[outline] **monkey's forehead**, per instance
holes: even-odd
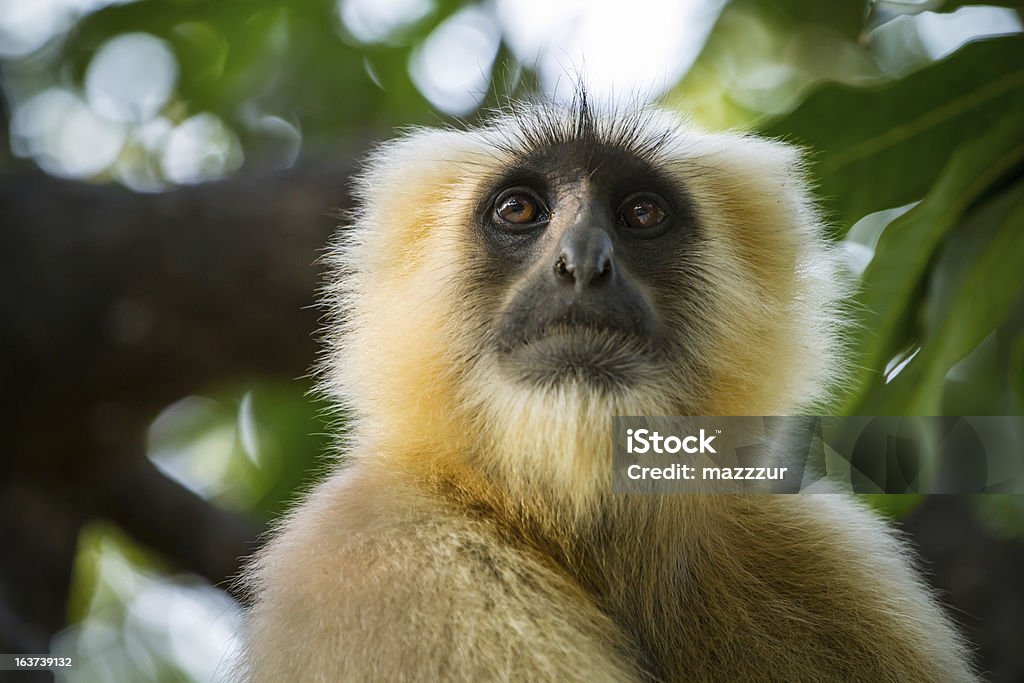
[[[800,173],[799,150],[784,143],[744,134],[703,132],[694,128],[680,114],[653,107],[598,109],[578,104],[541,104],[520,105],[493,116],[480,127],[459,130],[452,128],[417,128],[381,145],[370,156],[352,187],[358,201],[355,217],[379,213],[395,203],[395,197],[428,196],[460,199],[475,206],[482,190],[514,168],[538,162],[542,169],[537,175],[550,179],[552,173],[600,180],[594,169],[618,169],[611,177],[658,178],[701,195],[712,200],[729,189],[740,195],[774,196],[791,191]],[[555,159],[557,163],[544,165],[544,159]],[[397,216],[386,219],[402,225]]]
[[[595,108],[584,99],[578,99],[568,104],[542,103],[516,105],[507,112],[494,114],[477,132],[486,144],[514,159],[526,157],[549,156],[583,164],[596,160],[625,162],[631,158],[647,163],[656,163],[686,135],[689,127],[681,116],[654,107],[630,106]]]

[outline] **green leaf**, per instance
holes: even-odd
[[[950,0],[941,4],[936,11],[948,12],[952,12],[964,6],[978,6],[976,5],[1005,7],[1015,9],[1019,9],[1024,8],[1024,0]]]
[[[879,414],[940,414],[943,384],[949,370],[976,347],[988,335],[1002,324],[1024,285],[1024,182],[1019,182],[968,220],[949,241],[933,273],[925,314],[927,328],[920,352],[886,388],[875,411]]]
[[[925,496],[921,494],[863,494],[858,497],[885,518],[898,520],[905,518],[924,501]]]
[[[853,403],[865,404],[859,395],[873,379],[880,383],[880,372],[892,355],[909,341],[901,334],[917,311],[921,287],[933,257],[946,235],[958,222],[963,214],[1012,168],[1024,160],[1024,131],[1014,116],[1007,116],[1002,122],[979,139],[965,145],[953,155],[937,182],[921,203],[886,227],[878,240],[874,257],[864,273],[857,303],[858,319],[852,347],[859,351],[851,384],[856,393],[846,402],[849,409]]]
[[[999,329],[990,334],[963,359],[956,364],[947,375],[942,390],[941,414],[948,415],[1017,415],[1022,413],[1013,389],[1012,372],[1007,371],[1012,362],[1012,336],[1015,325],[1014,317],[1024,313],[1024,297],[1020,297]]]
[[[897,15],[906,14],[916,14],[928,11],[949,13],[965,6],[992,6],[1014,8],[1024,7],[1024,0],[948,0],[944,2],[936,2],[932,0],[877,0],[874,4],[873,10],[879,7]]]
[[[928,192],[955,149],[1006,117],[1017,116],[1018,128],[1024,130],[1024,36],[1014,35],[969,44],[948,58],[897,81],[879,87],[861,88],[832,84],[818,90],[790,115],[762,129],[766,135],[788,139],[815,150],[810,170],[818,182],[824,206],[844,234],[855,221],[869,213],[917,201]]]
[[[1020,334],[1014,341],[1011,353],[1010,376],[1010,382],[1014,392],[1018,405],[1018,410],[1020,414],[1024,414],[1024,334]]]
[[[745,4],[749,4],[758,10],[776,14],[781,17],[791,26],[802,24],[819,24],[830,27],[848,39],[854,40],[859,36],[868,12],[869,3],[864,0],[844,0],[837,2],[820,2],[820,0],[756,0],[752,2],[748,0]]]

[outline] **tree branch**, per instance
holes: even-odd
[[[62,625],[78,531],[91,516],[104,515],[175,564],[221,584],[237,571],[239,557],[250,549],[259,529],[250,521],[213,506],[163,476],[142,454],[147,428],[159,410],[184,396],[242,377],[299,377],[308,371],[316,354],[314,294],[322,277],[316,259],[334,229],[333,210],[348,207],[347,182],[354,167],[348,155],[343,162],[311,165],[284,173],[249,176],[153,195],[137,194],[123,188],[64,181],[21,166],[0,177],[0,222],[3,226],[0,273],[0,422],[6,441],[0,464],[0,530],[6,543],[0,569],[0,626],[17,630],[27,643],[10,642],[10,647],[44,647]]]

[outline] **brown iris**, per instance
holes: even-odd
[[[521,192],[513,192],[500,198],[494,211],[500,219],[508,223],[519,225],[529,224],[537,221],[542,212],[539,202],[529,194]]]
[[[660,225],[666,217],[666,213],[661,204],[651,196],[638,196],[629,199],[625,202],[620,210],[620,218],[627,227],[638,229],[648,229]]]

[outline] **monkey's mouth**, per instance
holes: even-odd
[[[639,381],[659,355],[658,347],[650,337],[617,327],[605,326],[555,324],[539,328],[513,338],[504,338],[499,345],[502,362],[518,379],[534,384],[555,385],[570,381],[583,382],[605,388],[624,387]]]

